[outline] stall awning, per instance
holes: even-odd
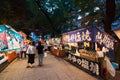
[[[72,31],[65,33],[62,34],[62,41],[63,43],[67,43],[82,42],[95,42],[110,49],[113,49],[115,39],[110,35],[106,33],[103,31],[102,31],[96,27],[91,27],[87,28],[84,28]]]

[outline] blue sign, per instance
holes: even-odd
[[[85,28],[73,31],[63,34],[63,38],[66,38],[62,40],[65,40],[63,41],[67,43],[80,42],[96,42],[103,46],[105,46],[105,47],[113,50],[114,48],[114,39],[109,35],[104,32],[103,32],[98,29],[94,27],[92,28],[93,27],[89,28]]]
[[[104,32],[103,32],[99,30],[95,29],[94,32],[94,36],[95,42],[99,43],[100,45],[105,46],[105,47],[113,50],[114,48],[114,39],[109,35]]]
[[[91,31],[92,33],[91,29],[87,29],[83,28],[85,29],[81,29],[71,32],[69,32],[66,36],[67,41],[65,41],[69,43],[70,42],[81,42],[88,41],[92,41],[92,35]]]

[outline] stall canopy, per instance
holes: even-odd
[[[22,31],[17,32],[22,36],[23,36],[23,39],[25,43],[27,39],[26,37],[28,36]]]
[[[114,47],[114,38],[111,37],[111,36],[97,28],[98,27],[90,27],[88,28],[84,28],[69,32],[65,33],[62,34],[62,43],[67,43],[82,42],[94,42],[98,43],[103,46],[104,46],[109,49],[112,49],[113,51]]]
[[[19,43],[24,40],[21,40],[24,38],[16,31],[10,26],[6,25],[0,25],[0,51],[1,51],[5,49],[19,48]]]

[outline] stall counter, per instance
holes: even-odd
[[[53,50],[53,54],[59,57],[63,57],[65,53],[64,54],[64,50],[54,49]]]
[[[17,56],[16,51],[11,51],[7,53],[6,52],[6,56],[8,57],[8,62],[12,62]]]

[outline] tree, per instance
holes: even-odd
[[[50,24],[47,28],[49,28],[49,30],[47,30],[50,35],[51,33],[52,37],[59,36],[57,35],[61,34],[62,29],[61,25],[62,27],[63,23],[65,23],[66,12],[68,11],[66,7],[63,6],[67,6],[66,5],[64,0],[63,1],[59,1],[51,0],[52,1],[44,0],[36,0],[36,2],[39,7],[41,11],[46,17],[46,20],[47,18]],[[68,8],[69,9],[72,7]]]
[[[104,23],[105,27],[104,25],[105,31],[105,32],[109,33],[110,35],[112,30],[111,28],[111,24],[114,22],[115,16],[115,0],[106,0],[106,18]]]
[[[9,1],[11,0],[1,0],[0,13],[3,16],[0,16],[0,19],[2,23],[4,23],[12,25],[15,29],[19,30],[20,27],[22,27],[21,29],[27,32],[29,29],[29,33],[31,31],[35,31],[39,29],[42,32],[44,32],[44,34],[50,34],[54,36],[57,36],[63,32],[67,30],[77,29],[78,28],[83,27],[87,27],[95,25],[100,26],[104,26],[105,24],[105,31],[109,33],[111,31],[111,27],[110,27],[113,21],[118,19],[120,15],[119,14],[120,13],[119,8],[119,3],[116,7],[117,13],[119,13],[115,16],[114,10],[115,12],[115,0],[106,0],[106,3],[105,0],[66,0],[43,0],[18,0],[20,1],[15,0]],[[111,11],[113,14],[108,15],[110,9]],[[80,24],[75,25],[77,21]],[[80,17],[82,18],[77,18]],[[113,3],[113,7],[112,5]],[[19,4],[19,8],[18,6]],[[110,5],[110,8],[109,7]],[[112,7],[114,8],[111,8]],[[7,13],[9,14],[6,14]],[[112,17],[109,17],[110,16]]]
[[[12,24],[13,22],[21,20],[25,18],[25,12],[28,7],[27,8],[27,4],[26,1],[22,0],[16,1],[18,0],[11,0],[13,1],[9,0],[1,0],[0,5],[0,16],[1,14],[0,19],[3,24]]]

